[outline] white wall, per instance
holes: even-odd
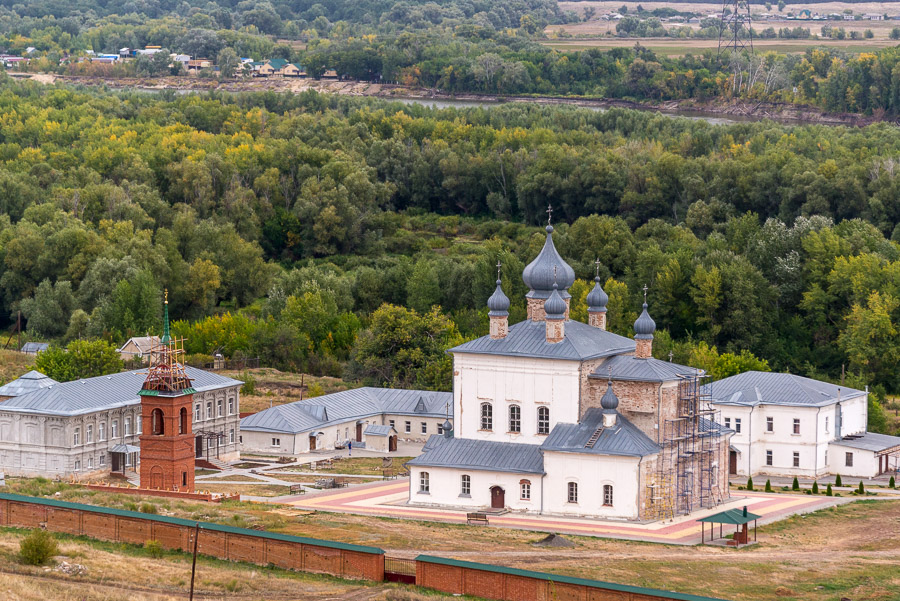
[[[539,513],[541,505],[541,474],[518,474],[472,470],[411,466],[409,503],[419,505],[437,505],[462,507],[476,509],[491,507],[491,487],[499,486],[504,489],[505,504],[510,510]],[[531,500],[520,499],[521,483],[522,479],[531,482]],[[461,475],[469,475],[471,484],[469,496],[462,496],[461,491]],[[422,471],[429,474],[429,493],[423,493],[419,491]]]
[[[736,420],[741,419],[741,431],[732,437],[731,444],[739,450],[737,474],[743,476],[754,475],[817,476],[832,472],[833,458],[826,455],[829,443],[836,439],[836,404],[823,407],[812,407],[765,404],[749,407],[712,403],[713,408],[720,411],[720,420],[724,425],[728,417],[732,429],[736,429]],[[867,417],[867,397],[862,397],[842,401],[842,435],[865,432]],[[792,422],[795,418],[800,420],[800,434],[794,434]],[[793,466],[793,455],[796,451],[800,456],[799,468]],[[770,416],[773,420],[773,432],[767,431],[767,420]],[[767,465],[767,451],[772,451],[772,466]]]
[[[552,452],[544,452],[544,467],[546,474],[544,481],[544,513],[571,515],[579,515],[636,519],[639,515],[639,486],[648,484],[638,482],[640,458]],[[613,485],[613,507],[603,506],[603,485]],[[578,503],[568,503],[568,482],[576,482],[578,486]],[[653,457],[646,457],[643,461],[650,461]]]
[[[829,464],[829,473],[836,474],[843,476],[854,476],[864,478],[870,478],[875,477],[878,473],[878,460],[874,452],[845,446],[835,443],[830,443],[828,456]],[[846,466],[846,453],[852,453],[853,457],[851,467]],[[846,485],[850,484],[845,482]]]
[[[550,409],[550,430],[558,422],[578,423],[579,391],[580,382],[579,373],[580,362],[456,353],[454,357],[454,383],[453,388],[455,437],[542,445],[547,436],[537,434],[537,408],[544,405]],[[521,408],[521,433],[508,433],[508,408],[515,404]],[[480,415],[481,405],[484,401],[491,403],[493,408],[493,427],[491,431],[481,431]],[[404,432],[399,427],[401,438]]]

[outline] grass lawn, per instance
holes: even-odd
[[[896,601],[900,596],[900,500],[867,499],[760,527],[758,544],[738,550],[718,547],[680,546],[569,536],[576,546],[570,549],[538,548],[532,546],[545,534],[526,531],[319,512],[305,515],[261,504],[232,501],[216,504],[87,491],[75,486],[30,480],[10,479],[10,492],[51,495],[59,491],[59,499],[124,508],[151,501],[161,514],[247,527],[255,524],[272,531],[380,547],[394,555],[413,557],[420,552],[523,568],[718,597],[736,601],[837,601],[843,596],[858,601]],[[259,494],[259,485],[228,484],[253,489],[247,494]]]
[[[0,349],[0,385],[7,383],[15,379],[34,368],[35,356],[31,355],[27,355],[16,351]],[[15,344],[14,340],[11,344]]]
[[[353,457],[349,458],[343,458],[333,463],[332,467],[322,468],[311,470],[308,466],[304,466],[301,471],[314,471],[317,473],[333,473],[357,475],[381,475],[384,468],[382,466],[382,458],[378,457]],[[401,470],[404,463],[412,459],[412,457],[393,457],[393,467],[385,469]]]

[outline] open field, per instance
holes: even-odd
[[[611,581],[716,596],[739,601],[772,601],[779,600],[834,601],[846,596],[854,601],[884,601],[900,599],[900,572],[895,568],[900,562],[900,501],[868,499],[761,527],[758,544],[739,550],[711,547],[674,546],[587,537],[569,537],[576,545],[571,549],[536,548],[532,545],[544,535],[527,531],[340,514],[303,512],[289,508],[234,502],[215,504],[148,498],[162,514],[247,527],[255,524],[271,531],[383,547],[394,555],[413,557],[421,552]],[[11,480],[10,491],[56,493],[64,500],[120,507],[143,500],[137,497],[97,493],[62,484],[36,484],[32,481]]]
[[[594,7],[597,15],[616,11],[623,5],[627,6],[630,14],[636,12],[639,4],[648,12],[658,8],[670,8],[681,11],[703,14],[712,14],[721,11],[721,2],[703,2],[677,1],[673,2],[661,1],[594,1],[590,0],[582,2],[571,2],[563,1],[559,2],[560,9],[564,11],[573,11],[580,15],[584,14],[584,8]],[[900,15],[900,3],[894,2],[863,2],[850,4],[843,2],[833,2],[813,3],[807,4],[790,2],[780,14],[786,14],[791,11],[796,13],[804,9],[822,14],[833,13],[841,13],[849,7],[856,14],[875,13],[893,16]],[[752,6],[752,12],[765,12],[765,6],[754,2]],[[778,15],[777,1],[770,12]]]
[[[559,39],[543,41],[544,45],[560,50],[582,50],[590,48],[608,49],[619,47],[633,47],[638,43],[658,54],[670,56],[676,56],[692,53],[699,53],[709,49],[716,51],[718,40],[700,39],[651,38],[610,38]],[[754,40],[754,48],[758,51],[771,51],[783,53],[801,53],[812,47],[840,48],[855,52],[869,52],[896,45],[896,41],[890,40],[782,40],[774,39],[772,40]]]

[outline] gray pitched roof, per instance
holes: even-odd
[[[761,404],[820,407],[830,405],[842,400],[864,396],[865,392],[787,373],[748,371],[704,386],[704,393],[708,394],[715,403],[723,404],[751,406]]]
[[[484,336],[450,349],[450,353],[467,353],[525,357],[570,360],[583,360],[631,352],[635,351],[635,342],[631,339],[576,321],[565,321],[565,336],[563,342],[549,344],[546,340],[546,324],[542,321],[526,320],[510,326],[507,337],[494,340],[489,336]]]
[[[21,352],[30,353],[35,353],[43,351],[48,349],[50,343],[42,342],[27,342],[21,347]]]
[[[445,416],[447,403],[452,403],[452,393],[364,387],[335,393],[273,407],[243,418],[241,422],[241,430],[286,433],[300,433],[332,424],[365,417],[384,414],[441,417]]]
[[[515,473],[543,474],[543,458],[538,445],[455,438],[448,438],[441,435],[432,435],[423,449],[423,453],[406,464],[415,466],[430,467],[457,468],[475,471],[491,471]]]
[[[0,387],[0,396],[4,396],[13,397],[28,393],[54,384],[58,384],[58,382],[38,371],[32,370],[12,381]]]
[[[391,426],[387,425],[373,425],[368,425],[364,432],[365,436],[390,436],[395,430]]]
[[[896,447],[900,447],[900,437],[870,432],[866,432],[861,435],[849,436],[843,438],[839,440],[833,441],[833,444],[864,450],[876,452],[882,451]]]
[[[38,390],[12,398],[0,404],[0,411],[11,411],[24,413],[69,416],[85,414],[112,408],[140,404],[138,393],[146,377],[146,371],[135,370],[108,375],[54,384]],[[240,381],[192,367],[184,367],[197,393],[232,386],[242,385]]]
[[[581,422],[577,424],[558,423],[552,430],[540,448],[545,451],[642,457],[659,453],[660,449],[650,438],[620,414],[617,418],[615,427],[602,428],[602,409],[591,408],[585,414]],[[588,443],[599,428],[600,435],[590,449]]]
[[[652,382],[662,382],[678,380],[683,376],[690,376],[705,373],[702,371],[692,367],[681,365],[652,358],[641,359],[630,355],[617,355],[603,362],[589,377],[599,379],[606,379],[611,376],[613,380]]]

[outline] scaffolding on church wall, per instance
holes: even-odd
[[[719,452],[724,439],[719,428],[715,426],[719,421],[718,411],[712,410],[709,396],[704,393],[703,377],[696,375],[682,378],[679,382],[675,418],[667,419],[662,426],[661,451],[657,460],[656,473],[649,485],[650,517],[657,520],[670,519],[703,508],[715,507],[723,501],[719,485]]]

